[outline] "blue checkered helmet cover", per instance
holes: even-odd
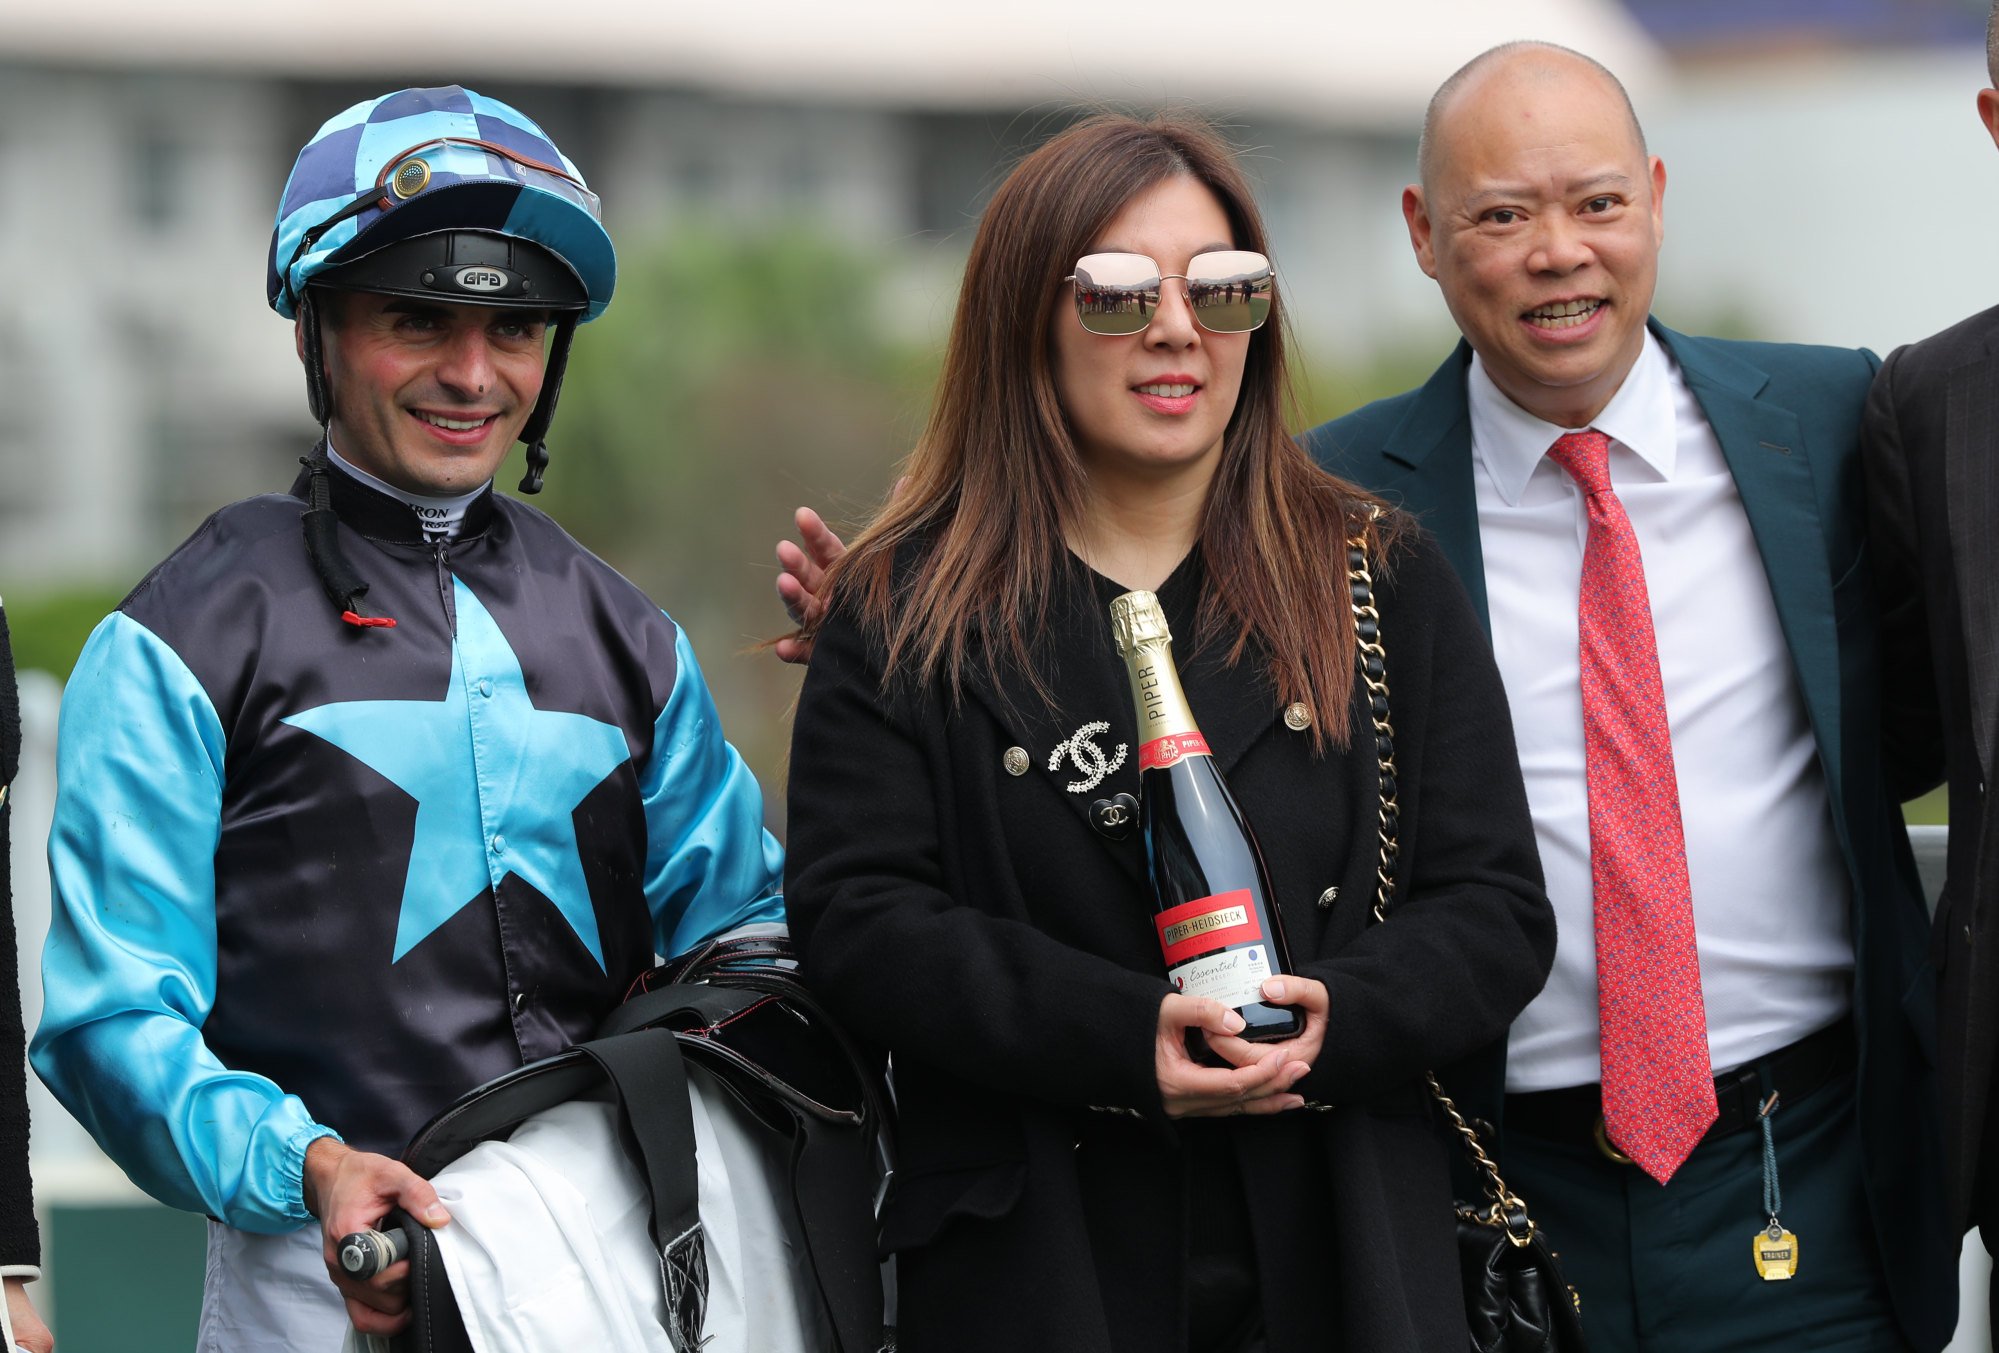
[[[504,103],[457,86],[405,90],[357,104],[326,122],[301,151],[286,184],[276,219],[267,271],[267,301],[282,317],[294,318],[297,298],[315,276],[391,243],[440,230],[483,230],[533,241],[552,251],[576,273],[589,297],[583,323],[602,314],[613,294],[616,270],[614,247],[600,220],[597,198],[582,184],[581,175],[534,121]],[[429,178],[404,200],[386,186],[381,200],[329,227],[321,237],[301,248],[307,234],[382,182],[384,173],[422,146]],[[490,142],[527,161],[560,167],[575,180],[537,171],[518,160],[463,143]]]

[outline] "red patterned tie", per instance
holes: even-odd
[[[1662,1184],[1671,1177],[1717,1116],[1677,785],[1648,593],[1637,538],[1609,480],[1607,435],[1592,429],[1560,436],[1548,454],[1584,491],[1589,522],[1581,578],[1579,632],[1599,993],[1602,1100],[1607,1135],[1627,1156]]]

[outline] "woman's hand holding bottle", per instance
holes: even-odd
[[[1206,1038],[1210,1048],[1233,1065],[1239,1067],[1254,1064],[1276,1053],[1291,1064],[1314,1065],[1322,1048],[1328,1023],[1329,995],[1322,982],[1293,975],[1269,978],[1262,986],[1262,992],[1269,1004],[1296,1007],[1305,1017],[1304,1027],[1296,1037],[1277,1043],[1251,1042],[1226,1034],[1219,1036],[1211,1034]]]
[[[1317,981],[1291,976],[1270,979],[1264,991],[1273,1003],[1296,1005],[1307,1018],[1299,1036],[1274,1045],[1251,1043],[1235,1036],[1245,1027],[1240,1015],[1218,1001],[1171,994],[1162,999],[1155,1045],[1155,1073],[1167,1115],[1174,1118],[1270,1114],[1303,1107],[1305,1100],[1289,1091],[1309,1070],[1323,1043],[1328,1002],[1325,987]],[[1188,1054],[1186,1031],[1198,1028],[1211,1048],[1233,1065],[1223,1068],[1202,1065]]]

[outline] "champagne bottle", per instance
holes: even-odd
[[[1291,972],[1290,959],[1267,871],[1251,829],[1220,773],[1192,715],[1172,657],[1170,630],[1155,594],[1133,590],[1111,602],[1113,632],[1132,681],[1141,750],[1141,824],[1156,924],[1169,980],[1184,994],[1216,999],[1236,1010],[1246,1023],[1241,1038],[1272,1042],[1296,1036],[1303,1028],[1303,1015],[1292,1007],[1267,1004],[1260,994],[1264,980]]]

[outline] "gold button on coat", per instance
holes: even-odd
[[[1022,747],[1014,746],[1004,751],[1002,760],[1004,768],[1009,774],[1017,777],[1025,774],[1031,765],[1028,753]]]
[[[1312,721],[1312,713],[1310,707],[1302,702],[1294,702],[1285,709],[1282,720],[1292,731],[1301,731],[1309,727]]]

